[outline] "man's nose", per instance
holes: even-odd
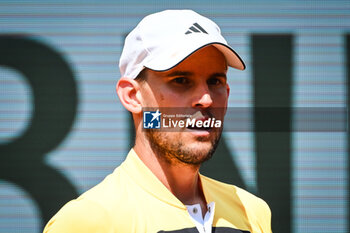
[[[205,84],[206,85],[201,85],[197,88],[196,89],[194,93],[193,106],[194,107],[199,107],[206,108],[210,107],[213,103],[212,97],[209,89],[207,85]]]

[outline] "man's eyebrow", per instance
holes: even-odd
[[[181,76],[192,76],[193,74],[193,72],[187,71],[174,71],[166,75],[166,77]]]
[[[209,76],[212,78],[220,77],[227,78],[227,74],[222,72],[223,73],[219,72],[218,73],[214,73]]]

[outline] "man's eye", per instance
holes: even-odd
[[[189,80],[187,78],[183,77],[178,77],[172,80],[172,81],[176,83],[177,84],[188,84],[189,82]]]
[[[222,81],[220,79],[216,78],[213,78],[209,79],[207,83],[209,84],[207,85],[218,85],[222,84]]]

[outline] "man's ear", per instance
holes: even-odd
[[[137,113],[135,114],[142,112],[142,107],[140,99],[140,95],[139,90],[140,92],[140,86],[138,82],[133,79],[122,77],[118,82],[116,86],[116,90],[120,100],[123,105],[126,109],[132,113]]]

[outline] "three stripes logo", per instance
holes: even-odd
[[[188,30],[188,31],[185,32],[186,36],[187,34],[196,33],[203,33],[208,34],[198,23],[194,23]]]

